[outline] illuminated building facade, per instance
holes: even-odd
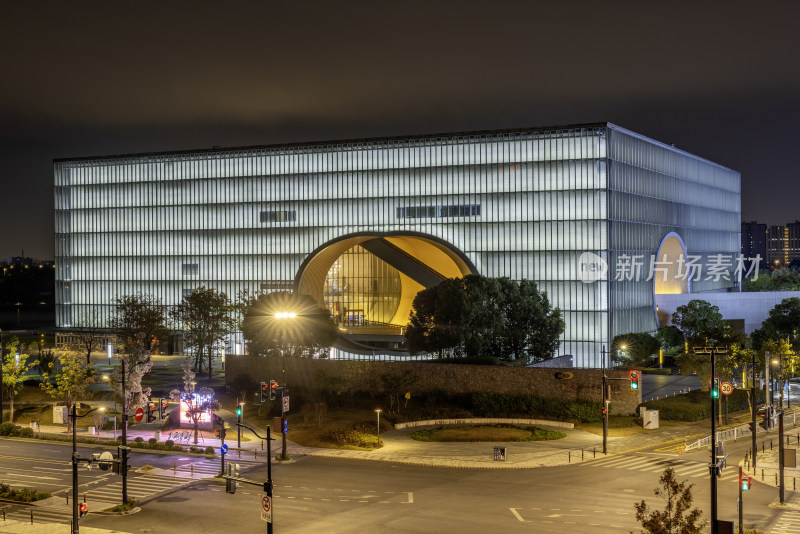
[[[738,254],[740,225],[740,173],[610,124],[604,123],[569,127],[471,133],[57,160],[55,165],[57,326],[74,326],[90,311],[106,321],[112,313],[114,296],[149,292],[170,307],[201,283],[234,296],[243,291],[299,290],[329,308],[341,327],[344,352],[394,357],[416,293],[442,279],[471,273],[535,280],[561,310],[567,327],[558,353],[573,355],[576,366],[600,366],[600,349],[618,333],[655,330],[654,280],[615,280],[615,267],[621,256],[655,254],[662,245],[679,245],[694,254]],[[581,279],[578,260],[589,251],[610,265],[608,272],[590,282]],[[725,289],[732,281],[694,281],[692,291]]]

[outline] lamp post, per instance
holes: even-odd
[[[287,441],[285,428],[286,426],[286,411],[284,408],[284,397],[287,386],[285,376],[285,354],[286,350],[285,343],[285,337],[283,334],[283,329],[281,329],[281,340],[280,347],[282,359],[281,398],[281,423],[282,447],[281,460],[287,460]],[[296,312],[277,312],[274,317],[277,319],[282,320],[288,319],[292,320],[296,318]]]
[[[81,459],[77,452],[76,431],[77,420],[76,403],[73,403],[71,416],[72,422],[72,483],[73,505],[72,534],[79,534],[79,527],[78,523],[79,519],[78,488],[78,464]],[[82,418],[98,410],[103,411],[106,409],[105,408],[95,408],[81,415]]]
[[[124,506],[128,502],[127,479],[128,466],[127,463],[128,458],[127,435],[128,418],[127,407],[127,402],[125,388],[125,361],[123,357],[121,360],[121,387],[122,409],[122,437],[121,435],[122,444],[119,448],[119,455],[122,461],[120,467],[122,479],[122,503]]]
[[[375,411],[377,415],[377,435],[379,442],[380,440],[380,413],[383,411],[380,409],[375,409]]]
[[[112,396],[114,404],[114,439],[116,442],[117,430],[117,407],[116,398],[113,394],[113,387],[112,389]],[[109,375],[103,375],[102,380],[109,382],[109,386],[111,386],[110,377]]]
[[[694,347],[695,354],[700,355],[710,355],[711,373],[711,390],[710,394],[711,406],[711,454],[713,460],[709,467],[711,492],[711,530],[712,534],[718,534],[717,513],[717,478],[719,474],[719,466],[721,462],[717,457],[716,428],[716,399],[715,394],[719,393],[714,389],[715,377],[715,355],[727,354],[727,347]]]
[[[602,410],[603,420],[603,440],[602,442],[603,454],[607,454],[608,417],[609,398],[608,397],[608,384],[606,370],[606,349],[604,344],[601,350],[603,360],[602,365],[603,369],[602,380],[602,394],[603,406]]]

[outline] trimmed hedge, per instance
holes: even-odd
[[[552,420],[575,420],[582,423],[597,422],[602,421],[602,403],[593,401],[581,401],[543,398],[530,395],[516,395],[488,392],[480,392],[471,394],[470,399],[473,412],[479,417],[508,417],[535,418],[539,417]]]
[[[0,483],[0,498],[10,500],[29,503],[30,502],[46,499],[52,495],[48,492],[40,491],[34,488],[12,489],[8,484]]]
[[[649,410],[659,410],[659,419],[689,422],[700,421],[711,417],[710,395],[709,391],[693,390],[688,393],[642,403],[638,406],[644,406]],[[736,389],[728,397],[728,412],[734,412],[749,409],[748,390]],[[765,399],[763,391],[757,391],[757,404],[763,403]],[[720,406],[724,409],[725,400],[721,398]]]

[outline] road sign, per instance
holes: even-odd
[[[290,398],[287,394],[287,396],[283,397],[283,412],[288,412],[289,410],[290,402]]]
[[[141,422],[143,418],[144,414],[144,410],[140,407],[135,412],[134,418],[136,422]]]
[[[732,384],[731,384],[727,382],[723,382],[720,386],[720,390],[722,394],[727,395],[733,394],[732,393],[734,388],[733,388]]]
[[[269,523],[273,522],[272,521],[271,496],[262,496],[262,504],[261,519]]]
[[[221,454],[224,455],[228,452],[228,445],[226,444],[222,444],[221,448]]]

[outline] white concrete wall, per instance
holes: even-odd
[[[771,309],[785,299],[795,297],[800,298],[800,291],[781,291],[777,292],[706,292],[686,294],[661,294],[655,295],[655,300],[660,312],[668,314],[670,319],[668,324],[671,324],[671,317],[678,307],[684,305],[693,299],[704,300],[719,307],[720,312],[726,320],[744,319],[745,325],[745,333],[749,334],[760,327],[767,318]]]

